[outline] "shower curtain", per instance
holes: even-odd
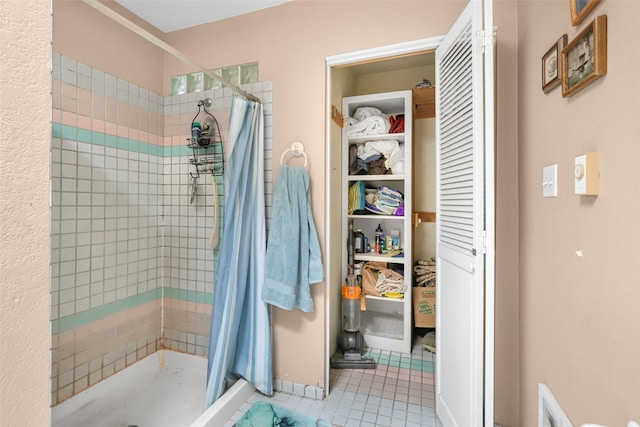
[[[227,145],[228,158],[225,167],[225,190],[224,224],[216,276],[210,338],[206,395],[206,408],[216,401],[225,391],[225,378],[230,374],[239,374],[264,394],[272,394],[272,357],[270,317],[268,307],[261,299],[264,276],[264,263],[266,248],[264,179],[264,128],[262,104],[234,97],[232,104]]]

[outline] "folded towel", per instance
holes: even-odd
[[[348,214],[350,215],[357,211],[364,210],[365,206],[365,195],[364,184],[362,181],[358,181],[351,185],[348,192]]]
[[[436,264],[435,260],[431,259],[432,260],[418,260],[413,269],[416,276],[415,279],[415,286],[423,286],[430,287],[435,286],[436,280]]]
[[[380,188],[378,192],[381,197],[398,200],[398,201],[402,201],[403,199],[403,195],[399,190],[385,186],[380,187]]]
[[[360,121],[370,117],[377,116],[382,117],[389,121],[389,116],[383,113],[378,108],[372,107],[360,107],[356,109],[353,117],[355,120]]]
[[[389,120],[379,116],[372,116],[351,125],[347,128],[347,134],[351,137],[386,134],[389,130],[390,126]]]
[[[305,168],[282,165],[274,189],[271,227],[268,238],[265,262],[265,282],[262,294],[263,301],[286,310],[298,308],[306,312],[312,312],[314,308],[309,285],[324,281],[324,273],[319,242],[311,210],[308,173]]]
[[[376,283],[375,288],[379,293],[383,295],[388,292],[397,293],[404,293],[406,289],[404,282],[404,278],[398,273],[390,269],[386,269],[378,272],[378,279]]]

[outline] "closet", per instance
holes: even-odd
[[[354,260],[357,273],[366,263],[380,264],[400,274],[404,282],[405,290],[403,294],[376,295],[370,291],[362,305],[361,329],[367,347],[410,354],[415,336],[414,309],[412,300],[413,268],[417,260],[428,260],[435,256],[435,188],[436,174],[435,145],[435,86],[434,52],[425,52],[404,57],[337,68],[332,71],[332,102],[336,125],[332,123],[332,164],[341,172],[332,176],[330,197],[340,209],[331,213],[331,229],[339,229],[341,238],[330,250],[331,280],[336,281],[330,300],[331,335],[329,345],[333,345],[340,333],[340,301],[339,288],[344,282],[349,270],[347,244],[351,224],[358,238],[366,237],[370,247],[356,245]],[[353,118],[361,107],[373,107],[393,122],[403,118],[403,128],[376,135],[348,135],[348,126],[340,127],[342,118]],[[355,206],[352,199],[356,193],[371,200],[373,194],[382,190],[401,194],[404,212],[393,213],[394,206],[380,210],[361,200]],[[363,170],[362,160],[356,161],[353,154],[358,151],[393,150],[392,159],[385,162],[388,170]],[[385,236],[399,237],[399,241],[391,239],[391,248],[376,251],[375,236],[379,224]],[[415,88],[424,78],[433,83],[432,87]]]

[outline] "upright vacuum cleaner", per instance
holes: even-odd
[[[376,363],[374,359],[363,356],[364,348],[364,339],[360,331],[360,322],[361,314],[360,301],[362,293],[362,276],[355,277],[354,271],[353,225],[350,221],[347,243],[348,263],[348,274],[346,279],[346,283],[342,288],[342,330],[341,337],[339,342],[340,348],[331,359],[331,368],[376,369]]]

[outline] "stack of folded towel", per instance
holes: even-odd
[[[391,127],[389,116],[383,113],[379,109],[372,107],[360,107],[355,112],[353,117],[348,117],[345,121],[348,126],[347,131],[347,136],[352,137],[371,135],[388,134]]]
[[[404,215],[404,203],[403,194],[399,191],[389,187],[383,186],[377,189],[366,189],[365,202],[365,208],[366,210],[376,214],[402,216]]]
[[[436,278],[436,264],[434,258],[429,260],[418,260],[414,267],[415,279],[415,286],[431,287],[435,286]]]
[[[406,289],[404,282],[404,278],[398,273],[392,270],[388,269],[386,270],[378,271],[378,278],[376,282],[375,288],[381,295],[385,295],[388,293],[399,293],[403,294]]]

